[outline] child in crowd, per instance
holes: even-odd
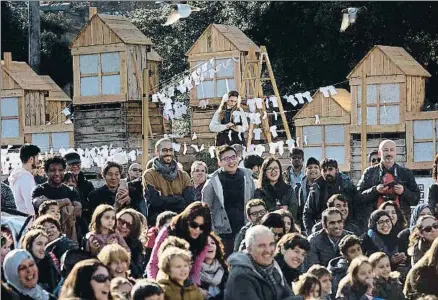
[[[308,273],[301,275],[298,281],[294,286],[294,291],[296,295],[300,296],[305,300],[314,300],[321,299],[321,286],[320,282],[317,277]]]
[[[155,243],[155,240],[159,232],[163,226],[170,224],[172,218],[176,216],[177,214],[171,211],[164,211],[158,215],[156,221],[156,225],[152,227],[147,230],[147,236],[146,253],[146,257],[147,261],[149,260],[153,247]]]
[[[164,300],[164,292],[162,288],[155,282],[151,280],[147,279],[139,279],[133,287],[131,291],[131,299],[134,300]]]
[[[39,207],[38,212],[38,216],[49,215],[56,219],[59,223],[61,219],[61,214],[59,205],[57,201],[55,200],[47,200],[49,201],[44,201]]]
[[[116,277],[111,280],[110,291],[111,295],[119,295],[124,298],[126,299],[130,299],[130,296],[133,285],[132,284],[127,278],[120,277]]]
[[[360,244],[360,240],[357,236],[353,235],[345,235],[338,244],[341,256],[330,260],[328,265],[328,269],[332,275],[332,290],[335,295],[337,291],[339,283],[347,274],[348,267],[353,259],[357,257],[362,256],[362,250]]]
[[[93,213],[90,225],[90,232],[87,233],[86,238],[87,242],[86,245],[86,249],[92,253],[93,255],[97,255],[103,247],[109,244],[113,243],[117,243],[123,247],[130,253],[130,250],[122,236],[116,232],[116,212],[114,208],[109,205],[103,204],[99,205]]]
[[[371,300],[376,298],[373,297],[378,297],[382,298],[378,289],[375,284],[375,278],[372,266],[367,257],[361,256],[354,259],[349,266],[347,275],[340,282],[336,297],[337,300],[363,299],[363,300],[367,299]]]
[[[307,273],[313,275],[317,277],[320,283],[321,287],[321,296],[320,296],[322,300],[329,300],[331,299],[332,289],[332,277],[331,273],[326,267],[319,265],[312,265],[314,266],[310,267]]]
[[[165,296],[165,300],[202,300],[204,299],[200,288],[194,283],[188,279],[191,267],[190,268],[191,260],[191,255],[189,251],[174,247],[170,247],[163,251],[163,252],[159,258],[159,269],[168,276],[168,279],[162,279],[157,282],[164,288]]]
[[[405,297],[402,290],[402,286],[399,280],[400,272],[391,272],[391,267],[389,257],[383,252],[376,252],[369,257],[369,261],[372,265],[376,279],[375,278],[375,283],[378,288],[382,293],[383,298],[389,300],[401,300],[405,299]]]

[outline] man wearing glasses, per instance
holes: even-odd
[[[357,185],[357,189],[360,194],[361,206],[356,206],[362,214],[358,215],[363,224],[364,224],[374,210],[382,203],[391,200],[396,202],[403,211],[408,220],[411,213],[410,206],[416,206],[420,199],[420,191],[414,177],[413,173],[408,169],[399,165],[396,163],[397,151],[395,142],[391,140],[385,140],[380,143],[378,153],[380,159],[379,163],[366,169]]]
[[[296,185],[300,185],[302,181],[305,176],[305,168],[303,167],[304,161],[304,153],[302,149],[297,148],[293,148],[291,152],[290,153],[290,160],[292,165],[287,168],[283,173],[283,175],[285,182],[290,184],[295,190],[296,186]]]
[[[368,158],[369,166],[374,166],[380,163],[381,160],[378,154],[378,152],[377,150],[373,150],[373,151],[369,153]]]
[[[211,210],[212,214],[213,229],[221,238],[224,244],[226,256],[230,255],[233,250],[235,237],[242,227],[244,226],[246,217],[245,206],[248,201],[254,197],[255,184],[252,178],[252,172],[247,169],[238,167],[238,159],[236,151],[233,147],[225,145],[218,148],[217,154],[219,169],[213,173],[207,181],[202,191],[202,201],[208,204]]]
[[[138,163],[132,163],[129,168],[128,170],[128,174],[126,180],[127,183],[139,178],[141,178],[142,173],[142,169],[140,164]]]
[[[177,213],[182,212],[190,203],[194,202],[195,195],[192,183],[189,175],[184,171],[179,169],[176,161],[174,158],[174,151],[172,147],[172,143],[170,139],[164,138],[157,141],[155,147],[155,153],[157,157],[153,158],[151,168],[145,171],[143,175],[143,179],[144,197],[148,205],[148,224],[155,224],[156,217],[161,213],[165,211],[171,211]]]

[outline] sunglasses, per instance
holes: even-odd
[[[130,230],[132,230],[133,226],[133,224],[126,221],[120,218],[116,221],[118,221],[118,225],[121,227],[125,225],[126,225],[126,227]]]
[[[132,169],[131,170],[131,171],[136,172],[142,172],[142,170],[140,169],[134,168]]]
[[[102,274],[100,274],[92,276],[92,280],[94,280],[99,283],[104,283],[108,281],[110,281],[110,277],[106,275]]]
[[[434,223],[433,225],[429,226],[427,226],[424,228],[422,230],[427,233],[430,233],[433,229],[438,230],[438,223]]]
[[[377,162],[380,163],[381,159],[379,158],[374,158],[370,161],[373,163]]]
[[[189,222],[189,226],[193,229],[197,229],[198,228],[202,231],[206,231],[207,229],[207,228],[206,224],[201,224],[201,225],[194,221],[190,221],[192,222]]]

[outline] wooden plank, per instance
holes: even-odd
[[[45,98],[43,93],[38,93],[40,106],[40,111],[41,117],[40,124],[42,125],[46,123],[46,107]]]
[[[367,132],[370,133],[377,133],[398,132],[405,132],[405,124],[396,124],[394,125],[368,125],[367,128]],[[350,132],[356,134],[361,133],[361,126],[359,125],[351,125],[350,130]]]
[[[74,101],[75,105],[90,104],[109,103],[126,102],[126,94],[121,94],[119,95],[108,95],[90,96],[86,96],[74,97]]]
[[[346,116],[338,117],[324,117],[320,118],[320,125],[344,124],[350,124],[350,115],[344,115]],[[295,122],[295,126],[307,126],[316,125],[315,122],[316,121],[315,117],[308,117],[310,118],[300,119],[296,119]]]
[[[433,161],[427,162],[413,162],[407,161],[406,163],[406,167],[411,170],[430,170],[433,163]]]
[[[110,52],[114,52],[125,51],[126,49],[126,44],[122,43],[113,43],[115,44],[103,45],[96,45],[84,47],[80,47],[74,48],[71,49],[71,53],[74,57],[76,55],[93,54]]]
[[[60,132],[66,132],[73,131],[73,124],[66,124],[62,123],[60,124],[43,125],[35,126],[25,126],[24,129],[24,134],[37,133]]]
[[[24,137],[19,137],[17,138],[2,138],[1,140],[1,144],[2,146],[13,145],[23,145],[24,143]]]
[[[22,97],[24,94],[24,90],[20,89],[10,89],[8,90],[2,89],[0,93],[0,96],[3,97]]]
[[[391,83],[403,83],[407,81],[406,76],[404,75],[383,75],[379,76],[375,76],[367,77],[366,82],[368,84],[372,84]],[[360,85],[361,83],[361,79],[359,78],[354,78],[350,80],[350,85]]]
[[[425,120],[434,119],[438,119],[438,111],[426,111],[424,112],[414,112],[407,114],[406,115],[405,119],[406,121],[413,120]]]
[[[367,135],[367,90],[366,77],[367,77],[365,72],[363,68],[362,70],[361,81],[361,100],[362,98],[361,105],[361,131],[360,129],[361,137],[361,141],[362,145],[366,145]],[[361,155],[362,157],[362,162],[361,167],[362,171],[364,171],[367,165],[366,148],[362,147]]]
[[[220,51],[212,53],[208,53],[192,54],[188,57],[188,62],[190,63],[195,61],[204,60],[208,60],[212,57],[219,58],[226,58],[237,57],[241,54],[238,50],[234,50],[232,51]]]

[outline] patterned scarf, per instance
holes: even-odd
[[[176,178],[178,174],[178,168],[177,164],[175,160],[172,160],[170,166],[166,165],[163,164],[159,158],[155,158],[153,162],[153,169],[154,169],[160,173],[167,181],[174,181]]]
[[[249,256],[256,271],[256,272],[260,274],[272,288],[274,292],[274,299],[280,299],[280,295],[278,290],[277,289],[279,280],[276,280],[274,276],[275,270],[275,265],[273,262],[270,266],[266,267],[263,267],[258,264],[253,260],[252,256]]]

